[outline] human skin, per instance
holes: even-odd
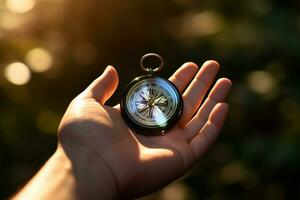
[[[137,198],[154,192],[182,176],[191,169],[194,165],[215,141],[224,123],[228,110],[228,106],[224,101],[231,87],[231,81],[226,78],[220,78],[209,92],[209,90],[220,67],[216,61],[206,61],[200,69],[196,64],[189,62],[183,65],[168,79],[175,84],[182,95],[184,103],[184,110],[178,123],[164,135],[152,136],[146,136],[137,134],[128,127],[121,117],[119,105],[111,107],[104,104],[112,96],[118,85],[118,74],[114,67],[108,66],[101,76],[95,80],[79,95],[71,102],[61,121],[58,130],[58,146],[56,151],[43,167],[21,191],[13,199],[126,199]]]

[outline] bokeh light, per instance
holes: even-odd
[[[175,183],[164,189],[161,194],[160,197],[161,200],[183,200],[188,199],[188,193],[189,193],[188,189],[184,184],[180,183]]]
[[[242,163],[237,162],[233,162],[226,165],[220,170],[220,177],[221,181],[225,184],[233,184],[237,183],[241,181],[245,178],[246,174],[246,170],[245,169],[241,164]]]
[[[208,10],[206,11],[194,13],[189,13],[185,15],[181,18],[173,20],[169,23],[169,28],[171,32],[175,37],[184,39],[188,39],[199,38],[212,35],[217,33],[223,30],[224,26],[224,21],[221,15],[216,12],[212,10]]]
[[[31,77],[31,73],[27,66],[24,64],[20,62],[14,62],[16,63],[9,64],[6,68],[4,74],[7,80],[16,85],[23,85],[29,82]]]
[[[21,17],[12,13],[6,12],[7,13],[2,13],[0,19],[0,27],[4,29],[5,30],[9,31],[19,27],[26,23],[28,20],[27,18]]]
[[[36,125],[39,130],[44,133],[48,134],[52,134],[56,135],[56,131],[59,124],[60,116],[52,111],[50,110],[46,110],[42,112],[38,115],[36,122]]]
[[[254,71],[249,74],[247,82],[249,87],[255,92],[256,92],[267,97],[272,97],[277,94],[278,90],[278,81],[269,73],[265,71]]]
[[[199,36],[206,36],[214,34],[222,30],[223,26],[224,26],[222,17],[216,12],[214,11],[209,10],[203,12],[197,13],[193,15],[189,18],[187,19],[189,20],[186,25],[189,27],[184,27],[187,32],[192,35]]]
[[[24,13],[30,11],[35,5],[36,1],[34,0],[6,0],[6,5],[9,10],[16,13]]]
[[[31,50],[27,53],[27,54],[25,58],[26,62],[32,71],[37,72],[44,72],[50,69],[52,65],[53,61],[52,54],[51,56],[50,52],[43,48],[36,48]]]

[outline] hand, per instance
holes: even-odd
[[[119,105],[112,108],[103,104],[112,96],[118,85],[118,76],[116,70],[112,67],[107,67],[104,73],[98,78],[84,91],[72,101],[63,118],[59,127],[59,149],[63,150],[71,161],[74,169],[75,178],[79,186],[83,176],[95,175],[83,184],[88,191],[80,190],[81,195],[101,196],[99,186],[103,180],[107,189],[112,188],[112,192],[123,198],[135,198],[155,191],[186,173],[215,141],[224,123],[228,109],[227,103],[223,103],[231,86],[230,80],[223,78],[217,81],[205,100],[204,97],[214,80],[215,76],[219,69],[219,64],[213,60],[204,63],[200,71],[194,63],[186,63],[171,76],[169,80],[174,83],[182,94],[184,105],[183,114],[178,124],[165,134],[157,136],[145,136],[137,134],[127,127],[121,116]],[[77,162],[77,158],[83,160],[87,164]],[[105,172],[98,167],[103,167]],[[87,168],[81,166],[89,165]]]

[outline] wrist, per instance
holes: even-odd
[[[75,186],[75,181],[72,170],[71,162],[64,156],[63,156],[62,152],[56,151],[39,171],[13,199],[17,200],[18,199],[22,200],[23,199],[72,199],[76,199]]]
[[[63,160],[66,164],[65,170],[69,171],[70,175],[74,181],[74,191],[78,199],[116,199],[118,194],[118,190],[117,183],[109,168],[103,160],[97,155],[88,148],[76,145],[69,145],[59,146],[56,151],[54,156],[57,156],[58,159]]]
[[[67,199],[116,199],[118,194],[114,180],[105,164],[99,161],[87,148],[75,147],[64,149],[60,146],[59,146],[54,154],[34,177],[13,199]]]

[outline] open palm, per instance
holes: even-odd
[[[130,198],[137,197],[147,194],[156,190],[178,178],[188,171],[215,140],[225,120],[228,108],[226,103],[223,103],[231,86],[231,82],[225,78],[219,79],[211,90],[207,98],[204,100],[206,94],[214,80],[219,68],[219,64],[214,61],[209,61],[204,63],[200,70],[194,63],[186,63],[171,76],[169,80],[174,83],[182,94],[184,104],[184,108],[182,116],[177,125],[167,132],[167,134],[155,136],[145,136],[137,134],[126,126],[121,116],[119,104],[112,108],[103,104],[111,97],[118,85],[118,76],[116,70],[112,67],[108,67],[102,75],[97,79],[84,91],[72,101],[61,122],[59,129],[59,146],[63,148],[66,152],[77,152],[83,149],[90,152],[100,162],[105,164],[114,184],[110,187],[114,187],[119,196]]]

